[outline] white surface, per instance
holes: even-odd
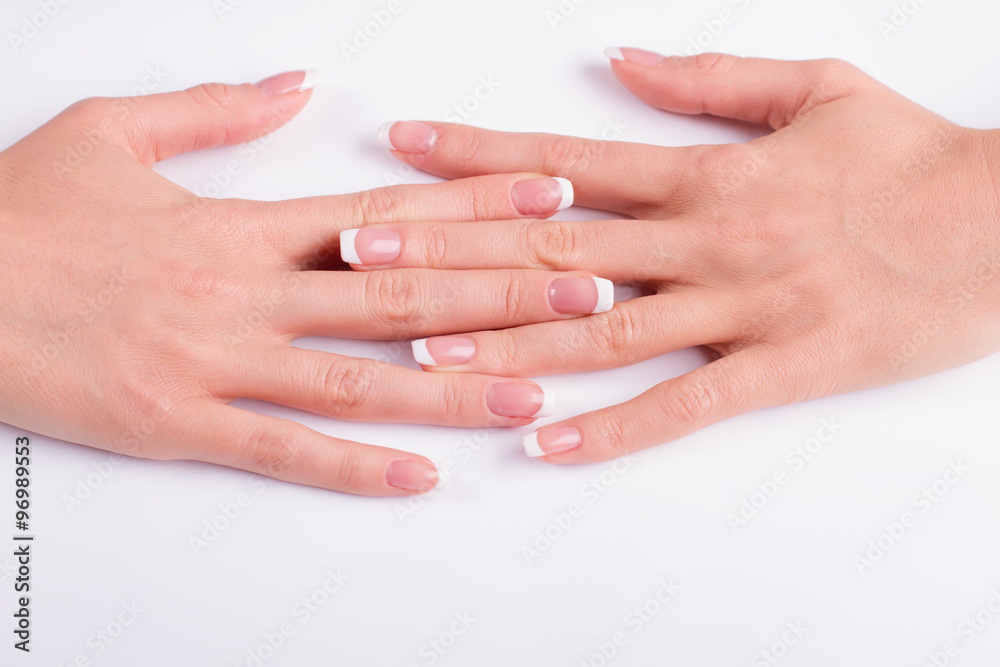
[[[579,665],[618,631],[628,638],[608,665],[749,665],[795,621],[809,629],[780,665],[920,665],[954,639],[962,652],[949,664],[982,667],[1000,656],[1000,617],[967,643],[959,625],[1000,590],[1000,357],[908,384],[750,414],[631,458],[630,465],[559,468],[526,458],[520,442],[526,430],[498,431],[341,423],[263,404],[246,406],[292,418],[332,434],[421,452],[452,471],[449,487],[422,500],[372,500],[253,479],[245,473],[192,463],[123,461],[72,514],[63,503],[109,455],[35,437],[35,651],[28,657],[10,649],[11,575],[1,570],[2,665],[67,665],[82,654],[94,665],[248,665],[248,652],[288,620],[295,632],[264,665],[430,665],[428,642],[464,626],[454,618],[466,612],[475,620],[434,665]],[[392,181],[432,181],[401,166],[375,142],[378,125],[386,119],[443,118],[457,103],[480,126],[595,136],[624,122],[622,139],[670,145],[744,140],[754,132],[732,122],[669,116],[640,104],[614,81],[602,51],[611,44],[679,52],[728,6],[736,18],[713,43],[714,50],[787,58],[842,56],[951,120],[977,127],[1000,126],[1000,5],[982,0],[930,0],[899,32],[884,40],[876,23],[892,14],[892,2],[880,0],[666,2],[662,0],[588,0],[553,31],[545,18],[560,2],[402,1],[402,12],[349,64],[338,46],[389,2],[242,1],[220,19],[213,0],[70,2],[17,54],[5,36],[39,8],[38,1],[8,0],[0,12],[5,38],[0,53],[0,145],[8,145],[80,97],[127,94],[161,71],[160,91],[211,80],[254,81],[289,68],[316,67],[323,77],[304,113],[248,159],[235,147],[181,157],[159,167],[162,174],[200,193],[229,160],[241,160],[242,171],[222,195],[269,199],[358,190]],[[621,370],[541,380],[561,397],[555,419],[620,401],[705,361],[691,349]],[[906,510],[918,513],[916,525],[863,577],[852,559]],[[725,519],[761,483],[784,469],[792,480],[736,535]],[[0,426],[0,541],[7,545],[15,429]],[[240,493],[252,504],[199,556],[188,540]],[[926,515],[913,506],[913,495],[939,478],[956,458],[971,469]],[[312,340],[311,346],[414,365],[407,346]],[[530,566],[521,551],[574,502],[584,513]],[[796,472],[785,454],[816,435],[824,418],[843,426],[822,452]],[[145,610],[101,655],[87,640],[133,601]],[[339,568],[350,580],[306,621],[293,608]],[[672,579],[681,588],[647,624],[629,615]],[[602,476],[615,482],[599,494],[589,480]]]

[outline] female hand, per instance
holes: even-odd
[[[1000,134],[958,127],[892,92],[850,65],[839,61],[781,62],[709,54],[692,58],[666,57],[634,49],[611,49],[613,72],[639,99],[669,112],[703,113],[770,125],[774,133],[746,144],[671,148],[536,134],[510,134],[429,122],[437,141],[424,152],[394,152],[399,159],[446,178],[529,169],[572,180],[579,204],[635,218],[597,222],[536,221],[487,222],[470,229],[448,222],[383,225],[400,236],[404,250],[390,266],[453,269],[515,268],[592,271],[618,283],[640,283],[651,294],[617,304],[610,312],[580,320],[474,333],[463,338],[464,357],[438,358],[439,340],[414,343],[425,369],[528,376],[616,367],[695,345],[708,345],[720,358],[693,372],[668,380],[628,402],[544,427],[524,440],[528,453],[558,464],[600,461],[670,440],[745,411],[906,380],[976,360],[1000,350],[1000,236],[997,175],[1000,171]],[[417,133],[419,124],[399,123],[391,131]]]
[[[536,384],[477,375],[433,375],[388,364],[293,348],[290,342],[306,335],[394,339],[580,316],[582,303],[548,298],[592,277],[580,271],[563,277],[546,272],[455,272],[408,269],[366,273],[324,270],[343,230],[406,219],[481,220],[554,212],[572,192],[536,174],[493,176],[431,186],[401,186],[348,195],[275,202],[200,199],[149,169],[154,162],[186,151],[246,141],[276,129],[305,107],[312,76],[301,71],[278,75],[255,85],[206,84],[181,92],[126,99],[93,99],[81,101],[0,155],[0,283],[0,420],[43,434],[139,457],[196,459],[244,469],[296,482],[367,495],[401,495],[431,489],[438,479],[433,464],[421,456],[339,440],[286,421],[241,410],[226,404],[237,396],[269,401],[339,418],[478,426],[518,426],[544,414],[551,402]],[[344,254],[373,260],[394,255],[392,244],[361,232]]]

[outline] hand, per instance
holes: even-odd
[[[203,85],[181,92],[126,99],[89,99],[75,105],[0,155],[0,282],[0,419],[18,427],[111,451],[159,459],[195,459],[240,468],[291,481],[366,495],[400,495],[432,489],[439,474],[425,457],[324,436],[295,423],[243,411],[227,404],[236,397],[259,399],[339,418],[478,426],[519,426],[544,413],[550,402],[537,384],[475,375],[433,375],[392,365],[295,348],[289,343],[305,335],[392,339],[575,317],[548,294],[593,278],[582,272],[559,276],[548,272],[391,270],[366,273],[326,270],[341,230],[407,219],[480,220],[552,213],[572,197],[565,184],[534,174],[492,176],[431,186],[401,186],[348,195],[277,202],[201,199],[150,170],[152,163],[186,151],[246,141],[276,129],[300,111],[310,98],[308,75],[301,71],[278,75],[255,85]],[[393,256],[398,249],[361,229],[343,255],[371,261]]]
[[[638,283],[650,293],[590,318],[474,333],[465,338],[466,357],[423,364],[427,370],[534,376],[621,366],[690,346],[708,345],[720,358],[693,372],[666,381],[629,402],[547,426],[525,439],[527,452],[558,464],[600,461],[674,439],[745,411],[915,378],[984,357],[1000,350],[1000,231],[996,174],[1000,172],[1000,134],[960,128],[905,99],[840,61],[782,62],[712,55],[678,59],[627,48],[611,51],[614,74],[644,102],[671,112],[714,115],[770,125],[774,133],[746,144],[671,148],[535,134],[509,134],[430,122],[438,141],[428,150],[394,155],[432,173],[451,178],[524,169],[567,178],[576,186],[578,204],[636,218],[601,222],[535,221],[489,222],[470,227],[445,222],[384,225],[401,237],[404,250],[390,266],[453,269],[515,268],[592,271],[618,283]],[[420,352],[442,348],[435,339],[415,344]],[[393,126],[414,131],[412,122]]]

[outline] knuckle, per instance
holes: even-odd
[[[594,315],[589,318],[591,324],[590,331],[593,342],[597,349],[606,357],[615,362],[620,363],[626,360],[637,336],[636,323],[625,308],[617,307],[605,313]]]
[[[442,375],[443,383],[440,399],[441,407],[442,423],[449,424],[458,424],[466,401],[466,378],[457,374]]]
[[[413,323],[421,312],[420,305],[420,296],[415,273],[408,269],[399,269],[373,272],[367,274],[367,290],[366,299],[376,318],[382,320],[387,326],[394,327],[403,324]]]
[[[553,175],[565,177],[571,180],[577,179],[588,171],[596,160],[603,144],[593,141],[567,136],[560,136],[542,147],[543,154],[541,160],[544,172]]]
[[[78,101],[66,108],[62,115],[67,119],[89,123],[103,119],[107,116],[112,102],[112,98],[98,97],[90,97]]]
[[[529,254],[539,266],[554,270],[568,270],[576,268],[570,265],[578,244],[574,225],[563,221],[534,220],[525,225],[526,245]]]
[[[190,88],[185,91],[196,103],[211,110],[231,107],[239,97],[239,86],[220,83],[205,83]]]
[[[502,308],[507,322],[512,324],[519,321],[521,315],[524,311],[526,306],[525,299],[525,287],[522,279],[519,274],[513,271],[504,271],[503,280]]]
[[[703,175],[702,182],[715,183],[722,186],[738,182],[748,174],[754,173],[759,166],[755,161],[749,145],[737,143],[719,146],[705,147],[693,160],[697,173]]]
[[[632,453],[632,441],[627,437],[627,431],[622,415],[617,411],[611,411],[602,417],[596,429],[599,442],[603,443],[607,454],[607,458],[619,458]]]
[[[353,449],[342,448],[338,451],[335,463],[332,467],[333,485],[336,489],[347,492],[356,492],[364,486],[366,477],[366,466],[361,454]]]
[[[466,127],[457,128],[449,138],[453,145],[455,158],[458,164],[465,166],[469,166],[474,165],[478,157],[482,142],[481,134],[478,130]]]
[[[703,382],[685,382],[677,385],[672,391],[667,394],[662,407],[667,417],[673,422],[689,428],[696,428],[706,423],[711,417],[718,402],[716,392],[710,385]]]
[[[424,233],[418,237],[418,246],[420,255],[423,259],[425,266],[429,268],[440,268],[446,266],[446,257],[447,237],[443,227],[436,224],[428,224],[424,229]],[[407,237],[408,247],[414,238]]]
[[[706,76],[715,75],[724,75],[730,72],[740,59],[736,56],[730,54],[712,53],[702,53],[694,56],[692,60],[693,68],[698,75]]]
[[[266,425],[250,433],[245,440],[244,448],[246,459],[253,467],[253,471],[273,477],[278,476],[292,464],[297,452],[297,441],[290,427],[282,426]]]
[[[508,372],[518,367],[518,339],[513,329],[504,329],[493,332],[489,348],[494,356],[499,371]]]
[[[370,225],[385,221],[395,220],[401,212],[403,203],[398,191],[390,187],[359,192],[354,196],[355,219],[361,221],[365,225]]]
[[[325,370],[321,382],[322,396],[334,413],[338,415],[357,412],[365,403],[371,387],[371,379],[365,371],[362,362],[349,359],[342,359],[330,364]]]

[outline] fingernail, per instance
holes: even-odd
[[[437,139],[437,132],[434,128],[421,123],[406,121],[400,122],[387,122],[380,127],[378,133],[378,141],[383,147],[406,153],[426,153],[434,147]]]
[[[577,428],[569,426],[554,426],[540,429],[523,437],[523,444],[525,452],[529,457],[538,458],[546,455],[562,453],[576,448],[582,443],[582,435]]]
[[[534,216],[560,211],[572,206],[574,199],[574,191],[571,182],[564,178],[538,178],[518,182],[513,186],[511,194],[514,207],[521,215]]]
[[[614,286],[611,281],[596,277],[575,277],[558,279],[550,284],[548,294],[551,307],[557,312],[563,314],[595,314],[610,311],[614,304]]]
[[[608,47],[604,53],[609,58],[617,61],[646,66],[658,66],[664,62],[665,57],[659,54],[641,49],[631,48]]]
[[[487,405],[491,412],[497,415],[509,417],[539,418],[550,416],[554,410],[555,398],[553,393],[544,391],[541,387],[535,384],[514,382],[496,382],[488,388],[486,398]]]
[[[436,468],[423,462],[398,460],[393,462],[387,467],[386,478],[388,484],[396,488],[421,492],[426,492],[435,488],[441,478]]]
[[[350,264],[369,266],[379,266],[391,263],[398,257],[401,246],[399,234],[387,229],[351,229],[341,232],[340,237],[341,256],[344,261]]]
[[[465,364],[475,356],[476,346],[474,339],[466,336],[440,336],[430,338],[414,340],[411,344],[415,361],[424,366],[455,366]]]
[[[302,92],[314,88],[319,82],[319,72],[314,69],[306,69],[286,72],[263,79],[255,84],[265,95],[276,96],[294,92]]]

